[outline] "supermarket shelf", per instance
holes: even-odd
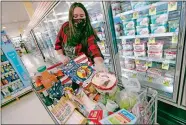
[[[174,60],[162,59],[164,58],[160,59],[152,58],[145,57],[141,57],[127,56],[120,56],[123,58],[135,59],[140,60],[151,61],[160,62],[164,62],[174,64],[176,64],[176,61]]]
[[[11,101],[12,100],[14,100],[16,98],[29,92],[32,91],[32,86],[27,86],[29,87],[24,88],[16,93],[8,97],[6,97],[6,98],[1,100],[1,106]]]
[[[17,80],[16,80],[5,85],[3,85],[1,89],[5,88],[11,85],[20,81],[22,80],[19,79]]]
[[[6,73],[4,73],[0,76],[3,77],[10,74],[16,72],[14,71],[10,71]]]
[[[156,37],[163,37],[172,36],[176,34],[177,36],[178,34],[178,32],[166,32],[168,33],[154,34],[143,35],[139,35],[125,36],[121,36],[116,38],[119,39],[128,39],[139,38],[143,38]]]
[[[9,64],[11,62],[7,61],[3,61],[5,62],[1,62],[1,65]]]
[[[153,4],[154,7],[159,6],[167,3],[169,2],[158,2],[156,3],[142,7],[132,10],[128,11],[118,14],[115,16],[114,17],[114,18],[126,15],[131,14],[135,12],[137,12],[149,9],[149,7],[150,9]]]
[[[93,21],[91,22],[92,26],[94,24],[100,23],[104,23],[104,21],[102,20],[98,21]]]

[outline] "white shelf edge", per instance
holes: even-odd
[[[160,37],[173,36],[174,34],[178,35],[178,32],[167,32],[165,33],[153,34],[143,35],[139,35],[125,36],[120,36],[115,38],[120,39],[129,39],[138,38],[142,38],[155,37]]]
[[[163,59],[156,59],[145,57],[141,57],[127,56],[121,56],[122,58],[126,58],[135,59],[148,61],[161,62],[165,62],[173,64],[176,64],[176,61],[165,59],[161,58]]]
[[[13,84],[18,82],[19,81],[21,80],[19,79],[16,80],[5,85],[3,85],[1,89],[5,89],[4,88],[9,86]]]
[[[118,14],[115,16],[114,17],[114,18],[119,17],[122,15],[127,15],[133,13],[137,11],[138,13],[138,11],[142,11],[150,8],[152,5],[156,7],[157,6],[159,6],[167,3],[169,2],[159,2],[152,4],[141,7],[133,10],[128,11]]]

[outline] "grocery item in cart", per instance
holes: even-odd
[[[148,49],[148,57],[151,58],[161,59],[162,57],[162,51],[149,51]]]
[[[148,27],[144,27],[138,26],[136,27],[137,29],[137,35],[148,35],[150,32]]]
[[[130,29],[134,29],[135,27],[135,20],[127,20],[129,21],[125,21],[123,22],[124,30]]]
[[[155,68],[149,68],[147,71],[147,76],[154,78],[155,78],[159,77],[163,75],[163,71],[161,69]]]
[[[115,92],[117,91],[117,81],[116,77],[113,73],[100,72],[96,73],[93,77],[91,82],[92,82],[98,92],[103,94],[108,93],[110,94],[108,95],[112,95],[116,93]]]
[[[143,41],[139,43],[133,43],[133,47],[135,51],[139,51],[146,50],[146,41]]]
[[[126,50],[122,51],[123,56],[133,56],[134,54],[132,50],[127,50],[125,51]]]
[[[176,59],[177,50],[175,49],[165,49],[164,52],[164,58],[167,59]]]
[[[151,51],[162,51],[163,49],[163,41],[158,41],[154,43],[149,43],[148,41],[147,47],[148,45],[148,50]]]
[[[124,42],[126,43],[122,43],[123,49],[124,50],[133,50],[133,43],[131,42]]]
[[[129,29],[131,30],[126,30],[124,31],[125,35],[126,36],[135,35],[135,31],[136,33],[135,29]]]
[[[137,26],[144,26],[148,27],[149,25],[149,18],[147,17],[141,17],[143,18],[138,18],[136,22]]]
[[[165,13],[160,14],[162,13],[155,15],[151,16],[151,23],[154,24],[162,24],[168,21],[168,15],[169,14]]]
[[[151,27],[151,33],[155,34],[158,33],[163,33],[167,32],[167,24],[160,25],[156,25],[152,24],[150,25]]]
[[[128,111],[124,109],[122,109],[117,112],[99,121],[101,124],[135,124],[137,120],[136,116],[135,116],[131,113]]]
[[[135,67],[135,61],[131,59],[125,59],[124,64],[125,68],[128,69],[134,69]]]
[[[134,50],[134,56],[137,57],[145,57],[146,55],[146,50]]]

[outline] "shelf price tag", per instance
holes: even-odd
[[[136,44],[140,43],[140,38],[136,38],[135,41]]]
[[[154,37],[150,37],[149,39],[149,43],[155,43],[155,38]]]
[[[169,63],[165,62],[163,62],[162,65],[162,69],[168,70],[169,68]]]
[[[133,19],[137,19],[139,16],[139,12],[137,11],[136,10],[133,14]]]
[[[169,88],[170,84],[170,80],[169,80],[165,78],[163,81],[163,85],[166,86],[168,86]]]
[[[151,67],[152,67],[152,61],[148,61],[147,63],[146,61],[146,66]]]
[[[136,78],[137,74],[133,74],[132,77],[132,78]]]
[[[178,36],[175,32],[172,37],[172,43],[177,43],[178,41]]]
[[[148,82],[151,83],[152,83],[153,79],[152,77],[148,77]]]
[[[136,64],[139,64],[140,63],[139,60],[135,60]]]
[[[170,1],[172,2],[168,2],[168,11],[172,11],[177,10],[177,2],[175,1]]]
[[[156,15],[156,7],[152,5],[151,5],[149,9],[149,15]]]

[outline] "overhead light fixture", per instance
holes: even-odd
[[[3,30],[4,29],[7,27],[3,26]]]

